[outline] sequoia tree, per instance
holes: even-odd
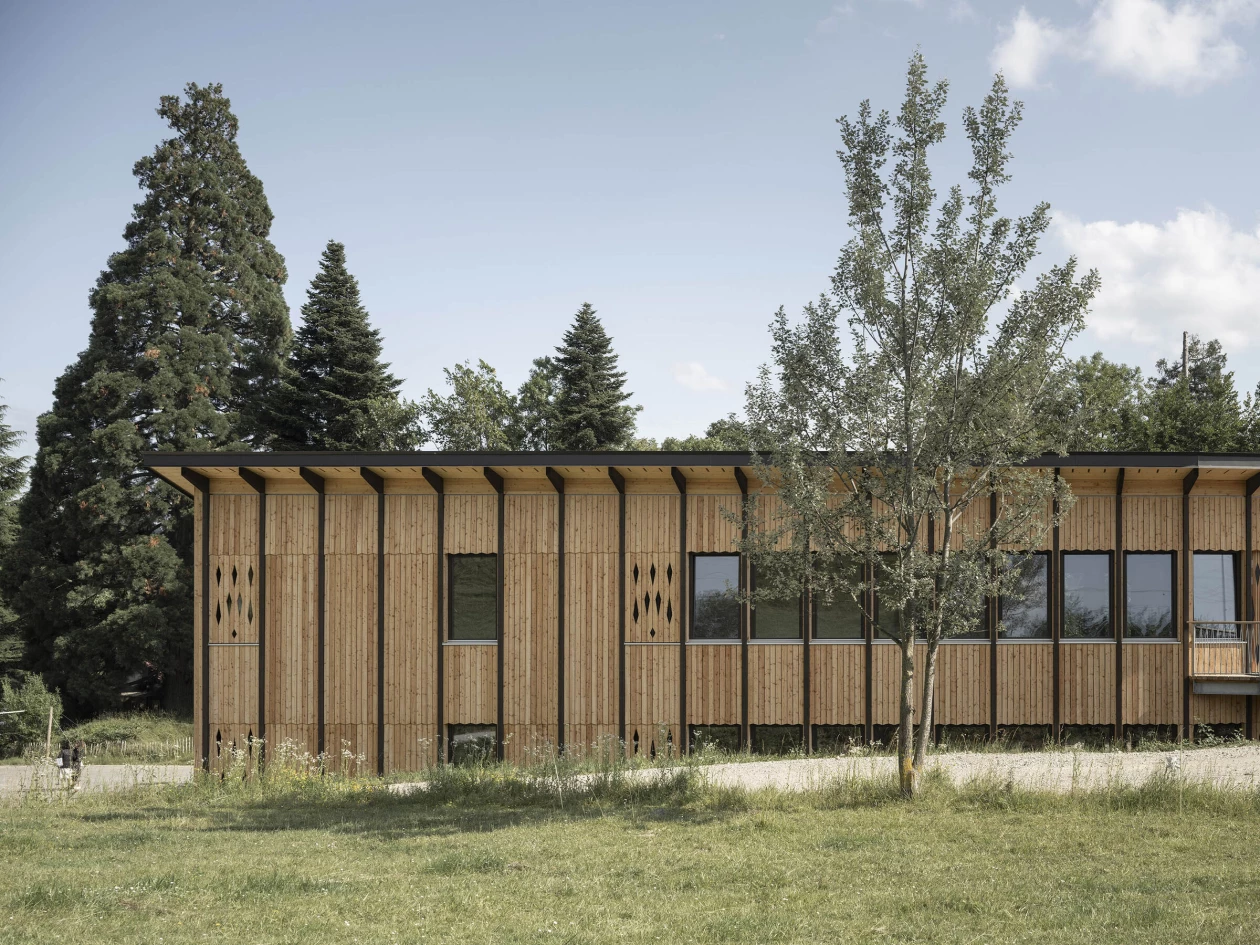
[[[357,280],[347,269],[344,244],[329,240],[323,252],[319,269],[308,291],[308,300],[302,309],[303,325],[296,331],[292,352],[274,399],[270,418],[274,444],[277,448],[327,450],[386,450],[415,448],[421,442],[417,406],[399,398],[400,380],[389,372],[389,365],[381,360],[382,347],[379,331],[370,325],[368,315],[361,302]]]
[[[1051,216],[1045,203],[1015,220],[997,214],[996,191],[1009,179],[1010,139],[1022,115],[999,74],[979,109],[964,109],[962,124],[972,152],[968,188],[953,186],[938,205],[928,162],[929,151],[945,137],[946,83],[929,84],[925,61],[918,53],[910,60],[904,102],[895,120],[862,102],[856,118],[839,121],[851,237],[841,252],[829,293],[807,308],[798,326],[780,311],[773,322],[773,363],[749,389],[748,412],[759,475],[778,496],[777,511],[756,522],[746,545],[759,571],[755,599],[780,600],[807,592],[824,601],[848,594],[901,650],[899,769],[903,793],[916,791],[930,739],[938,646],[947,637],[980,629],[985,597],[1020,594],[1021,556],[1009,561],[1001,546],[1034,547],[1071,500],[1067,489],[1049,470],[1021,465],[1032,458],[1065,451],[1073,412],[1062,349],[1083,327],[1084,313],[1099,284],[1095,272],[1078,277],[1075,259],[1052,267],[1012,290],[1031,264]],[[915,716],[915,640],[926,649]]]
[[[631,395],[624,390],[625,373],[617,370],[617,354],[593,307],[585,302],[576,314],[573,324],[565,333],[554,360],[556,384],[554,429],[550,437],[550,448],[559,450],[584,451],[624,448],[634,436],[636,408],[627,404]]]
[[[124,230],[125,247],[111,256],[89,297],[92,319],[87,347],[56,381],[53,408],[38,419],[37,451],[29,490],[19,509],[19,537],[3,572],[34,664],[78,709],[114,704],[126,682],[141,674],[163,678],[172,691],[191,678],[191,501],[138,466],[138,454],[145,450],[246,449],[266,441],[261,409],[276,383],[290,337],[283,259],[267,238],[273,218],[260,181],[250,172],[236,144],[238,125],[220,85],[188,85],[183,96],[162,96],[158,112],[175,133],[133,167],[144,196]]]

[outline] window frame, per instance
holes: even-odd
[[[1053,583],[1054,579],[1053,568],[1055,563],[1053,553],[1048,549],[1028,552],[1028,557],[1040,557],[1045,561],[1046,599],[1045,636],[1031,637],[1011,637],[1003,634],[1002,629],[1004,595],[999,594],[992,598],[995,614],[994,632],[998,643],[1028,644],[1045,643],[1053,643],[1055,637],[1051,614],[1054,590]],[[1007,557],[1016,556],[1017,552],[1009,552]]]
[[[1229,623],[1229,621],[1200,621],[1196,618],[1194,610],[1194,587],[1197,581],[1198,570],[1195,565],[1198,555],[1208,555],[1228,557],[1231,561],[1231,570],[1233,581],[1233,595],[1234,623],[1242,622],[1239,617],[1244,613],[1243,598],[1243,577],[1240,564],[1244,552],[1232,550],[1192,549],[1191,554],[1190,586],[1187,590],[1190,604],[1188,620],[1192,623]]]
[[[503,600],[503,581],[499,569],[499,555],[495,553],[447,553],[446,558],[446,625],[444,629],[443,644],[466,645],[498,645],[500,641]],[[473,558],[494,558],[496,573],[495,588],[494,635],[487,638],[454,638],[452,634],[454,626],[455,606],[455,574],[454,559],[470,559]]]
[[[704,645],[741,643],[744,639],[744,603],[737,599],[739,610],[739,624],[735,637],[697,638],[693,636],[694,629],[697,598],[696,587],[696,563],[699,558],[718,557],[735,558],[737,563],[737,595],[743,596],[745,589],[745,580],[744,555],[739,552],[720,551],[722,552],[688,552],[688,617],[686,643]]]
[[[793,637],[776,637],[758,638],[756,634],[757,616],[757,604],[756,600],[750,600],[749,609],[748,632],[748,642],[753,643],[788,644],[802,642],[804,638],[805,624],[805,602],[807,594],[803,589],[797,599],[797,635]],[[757,587],[757,570],[755,561],[749,561],[749,578],[750,592],[755,595]]]
[[[1069,550],[1059,552],[1058,609],[1058,637],[1063,643],[1116,643],[1116,606],[1115,553],[1111,550]],[[1105,635],[1084,637],[1066,635],[1066,562],[1069,555],[1103,557],[1107,558],[1107,569],[1108,631]]]
[[[1143,550],[1134,551],[1124,550],[1123,596],[1124,622],[1122,641],[1127,642],[1149,643],[1158,644],[1181,643],[1181,631],[1179,613],[1179,571],[1178,552],[1173,550],[1161,550],[1157,551]],[[1170,557],[1170,584],[1171,590],[1170,615],[1173,632],[1171,636],[1149,637],[1129,635],[1129,556],[1154,556],[1165,555]]]

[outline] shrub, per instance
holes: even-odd
[[[0,712],[15,713],[10,715],[0,715],[0,754],[8,756],[20,754],[26,744],[37,743],[42,744],[46,738],[49,712],[51,707],[55,724],[59,721],[62,710],[60,695],[55,692],[49,692],[40,676],[28,673],[20,682],[7,680],[0,681]]]

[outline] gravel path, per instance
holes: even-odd
[[[125,789],[138,786],[165,783],[182,783],[192,779],[193,765],[95,765],[89,764],[84,767],[81,782],[82,790],[99,791]],[[0,796],[11,796],[23,793],[30,788],[36,769],[23,765],[0,765]],[[57,785],[57,769],[53,768],[50,775],[53,786]]]

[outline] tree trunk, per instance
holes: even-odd
[[[917,781],[914,763],[914,636],[912,632],[906,635],[908,639],[898,642],[902,652],[902,664],[899,723],[898,756],[899,783],[902,794],[908,798],[913,796],[917,788]]]
[[[934,639],[928,642],[925,662],[920,709],[919,726],[916,739],[913,764],[916,781],[921,778],[926,761],[928,746],[932,738],[934,723],[933,709],[934,691],[939,640]]]

